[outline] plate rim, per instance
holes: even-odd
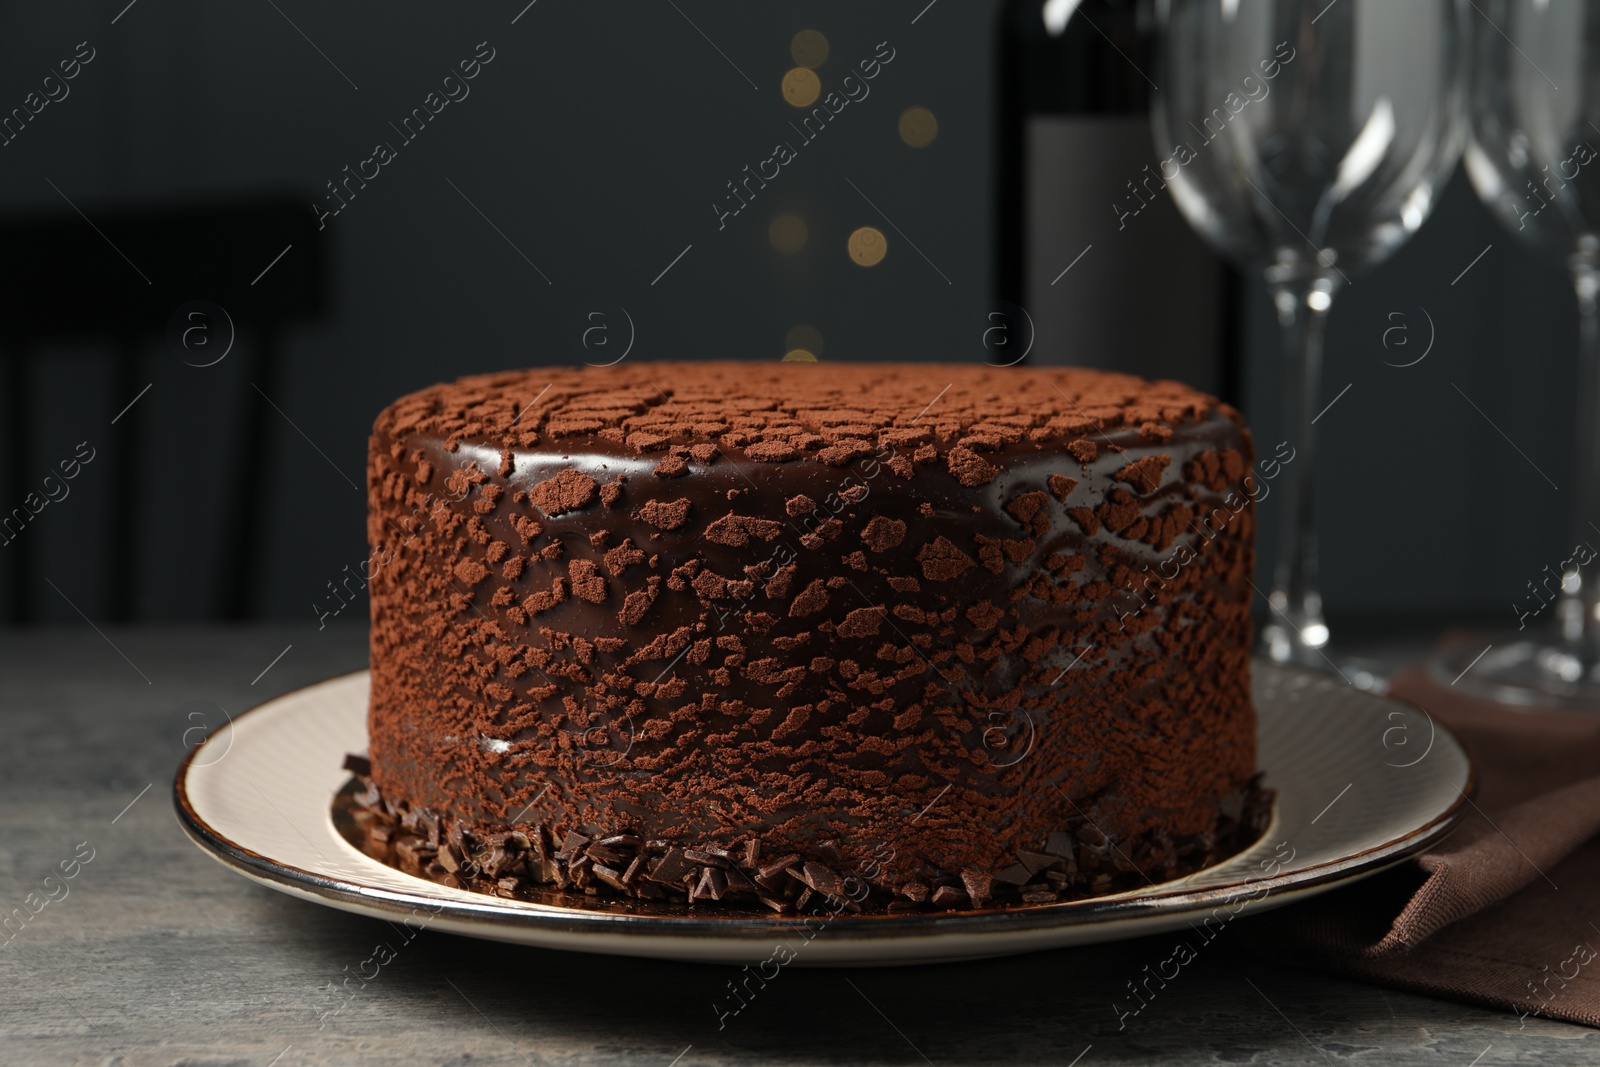
[[[515,909],[485,894],[482,901],[443,899],[426,891],[435,884],[419,878],[416,891],[370,885],[276,860],[228,837],[198,813],[189,795],[187,779],[196,759],[217,736],[214,732],[182,757],[173,780],[173,803],[180,827],[199,848],[229,869],[286,894],[361,914],[410,917],[425,908],[433,919],[478,927],[475,935],[494,938],[495,931],[622,936],[637,943],[685,938],[735,943],[808,929],[804,924],[818,916],[763,914],[755,911],[698,915],[647,915],[520,901]],[[1465,781],[1448,807],[1389,841],[1286,873],[1185,889],[1182,878],[1118,894],[973,912],[910,913],[830,916],[814,938],[838,945],[863,941],[887,943],[933,937],[979,937],[1181,916],[1238,901],[1240,888],[1265,888],[1260,904],[1273,907],[1375,874],[1440,843],[1457,827],[1478,789],[1478,764],[1447,725],[1435,723],[1457,748],[1466,766]],[[301,684],[232,716],[230,725],[311,690],[371,674],[368,668]],[[1251,665],[1321,679],[1315,670],[1255,660]],[[1371,695],[1376,699],[1407,703],[1396,697]],[[352,847],[334,830],[333,837],[346,847]]]

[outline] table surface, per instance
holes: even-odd
[[[732,971],[710,966],[568,954],[422,932],[339,1014],[323,1020],[336,984],[396,933],[386,924],[288,897],[233,874],[192,845],[176,823],[170,795],[174,767],[205,724],[189,715],[206,700],[234,713],[293,688],[365,666],[364,628],[281,624],[237,627],[58,628],[0,632],[0,912],[8,914],[85,841],[94,851],[63,897],[48,904],[0,948],[0,1063],[115,1067],[336,1064],[521,1065],[887,1064],[1338,1063],[1457,1065],[1600,1063],[1600,1031],[1437,1000],[1267,962],[1222,939],[1123,1029],[1110,1005],[1127,979],[1167,948],[1160,938],[968,963],[856,970],[788,970],[721,1030],[711,1007]]]

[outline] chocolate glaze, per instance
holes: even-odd
[[[1248,671],[1254,506],[1247,488],[1253,447],[1235,411],[1186,387],[1094,372],[916,366],[671,364],[535,371],[465,379],[405,397],[378,417],[369,457],[373,685],[370,724],[373,779],[386,797],[489,832],[540,823],[556,840],[630,833],[678,847],[791,851],[855,869],[892,846],[896,861],[869,879],[876,888],[983,882],[1057,831],[1093,826],[1131,868],[1168,872],[1174,839],[1218,833],[1223,799],[1240,795],[1256,769]]]

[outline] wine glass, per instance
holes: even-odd
[[[1158,0],[1153,128],[1161,178],[1192,226],[1223,254],[1262,270],[1280,321],[1286,373],[1284,431],[1291,449],[1270,487],[1280,513],[1281,541],[1262,647],[1274,660],[1333,670],[1317,576],[1313,443],[1326,319],[1334,297],[1359,272],[1386,259],[1425,222],[1466,136],[1463,118],[1466,4],[1460,0]]]
[[[1482,640],[1447,645],[1431,662],[1435,675],[1462,688],[1516,703],[1600,707],[1600,573],[1584,570],[1600,544],[1600,501],[1597,497],[1600,426],[1597,422],[1597,345],[1600,341],[1600,126],[1600,7],[1582,0],[1478,0],[1481,17],[1475,22],[1469,97],[1473,131],[1465,150],[1466,169],[1481,199],[1510,231],[1536,250],[1565,260],[1575,288],[1580,319],[1579,377],[1576,411],[1579,443],[1577,499],[1562,560],[1519,600],[1520,630],[1485,647]]]

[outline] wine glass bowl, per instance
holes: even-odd
[[[1507,230],[1532,247],[1552,255],[1581,256],[1593,266],[1600,229],[1600,167],[1591,165],[1600,159],[1600,97],[1589,83],[1600,71],[1600,14],[1586,3],[1558,0],[1535,4],[1484,0],[1484,21],[1493,25],[1476,38],[1469,92],[1474,127],[1463,158],[1470,178],[1481,199]],[[1563,93],[1554,77],[1568,88]]]
[[[1252,266],[1269,259],[1284,273],[1351,272],[1382,261],[1422,226],[1464,140],[1459,80],[1464,56],[1457,5],[1449,0],[1336,0],[1336,4],[1199,0],[1166,0],[1161,5],[1164,47],[1159,48],[1160,87],[1153,105],[1157,149],[1178,164],[1162,170],[1175,199],[1192,224],[1221,251]],[[1402,51],[1387,44],[1394,38],[1407,42]]]
[[[1262,631],[1263,650],[1274,660],[1334,670],[1318,585],[1313,496],[1312,422],[1316,411],[1325,320],[1335,296],[1359,271],[1384,261],[1425,223],[1465,141],[1464,105],[1466,0],[1157,0],[1156,92],[1151,122],[1163,180],[1186,219],[1220,252],[1263,271],[1283,331],[1286,372],[1284,425],[1294,452],[1277,495],[1282,527],[1269,621]]]

